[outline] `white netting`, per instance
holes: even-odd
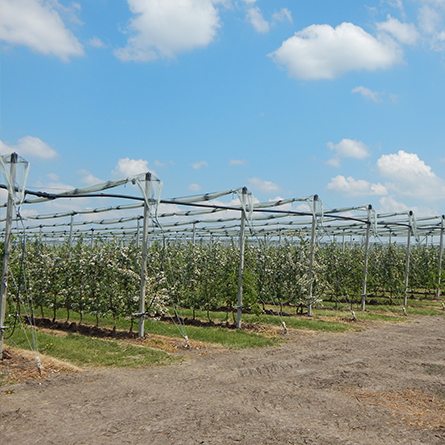
[[[5,184],[9,193],[12,198],[15,205],[21,205],[25,197],[25,189],[29,168],[29,163],[25,160],[15,153],[0,156],[0,168],[5,180]]]

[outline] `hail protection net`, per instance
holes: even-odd
[[[24,159],[15,153],[0,156],[0,168],[4,178],[7,189],[15,205],[21,205],[25,196],[25,187],[29,170],[29,163]]]
[[[144,200],[147,205],[149,210],[150,216],[156,216],[158,207],[161,199],[161,194],[163,182],[151,173],[147,172],[136,177],[131,181],[137,184],[144,198]]]

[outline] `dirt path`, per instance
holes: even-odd
[[[242,351],[228,351],[203,355],[192,352],[181,365],[134,370],[117,369],[66,374],[44,380],[2,389],[0,397],[0,443],[5,444],[155,444],[312,444],[316,445],[377,444],[445,444],[445,317],[424,317],[400,324],[384,324],[374,325],[361,332],[333,334],[294,333],[282,346]],[[5,389],[14,390],[8,395]]]

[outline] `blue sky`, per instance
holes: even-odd
[[[5,154],[15,151],[32,164],[27,187],[47,191],[78,187],[152,170],[164,183],[163,198],[237,188],[245,185],[261,201],[318,194],[327,208],[369,204],[381,212],[413,210],[418,214],[445,214],[445,0],[311,1],[259,0],[1,0],[1,78],[0,153]]]

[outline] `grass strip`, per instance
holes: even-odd
[[[177,359],[164,351],[136,345],[121,341],[95,338],[77,334],[57,335],[53,335],[36,330],[36,336],[39,352],[63,361],[67,361],[77,366],[96,367],[140,367],[150,365],[155,365],[168,364]],[[29,342],[31,335],[30,328],[24,329],[16,329],[12,337],[7,340],[7,344],[24,349],[31,349]]]

